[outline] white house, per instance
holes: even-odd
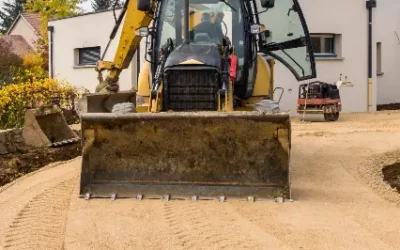
[[[97,77],[98,75],[95,69],[96,62],[100,59],[108,44],[110,35],[115,23],[113,11],[102,11],[94,13],[88,13],[77,16],[67,18],[51,20],[48,25],[49,35],[49,63],[50,75],[58,79],[66,80],[76,86],[83,87],[93,93],[98,83]],[[136,86],[137,78],[137,63],[135,55],[129,67],[122,72],[120,76],[119,82],[121,90],[128,90]],[[110,44],[103,60],[109,61],[113,61],[118,45],[122,27],[122,24],[115,38]],[[120,10],[117,10],[115,15],[119,15]]]
[[[398,86],[400,58],[400,0],[377,0],[377,5],[372,11],[372,89],[368,92],[368,15],[369,11],[366,6],[367,0],[317,0],[299,0],[311,35],[316,58],[317,78],[309,81],[318,80],[329,82],[337,82],[341,73],[354,83],[354,87],[341,89],[343,112],[363,112],[376,109],[377,104],[395,103],[400,101],[400,90]],[[107,45],[110,33],[115,23],[112,11],[89,13],[69,18],[54,20],[50,21],[52,44],[50,59],[52,73],[55,77],[65,79],[76,85],[87,87],[92,93],[97,83],[97,74],[94,69],[94,65]],[[275,79],[275,86],[284,87],[285,93],[281,101],[281,109],[290,110],[296,116],[296,111],[299,83],[288,69],[282,64],[278,62],[276,66]],[[137,86],[137,73],[144,61],[144,38],[140,50],[139,66],[136,54],[129,68],[121,73],[120,84],[122,90],[130,89]],[[121,28],[111,44],[104,60],[112,60],[115,53]]]
[[[338,0],[334,1],[328,0],[299,0],[311,34],[316,55],[317,79],[322,81],[335,82],[341,73],[354,83],[354,87],[341,89],[341,96],[344,112],[363,112],[368,111],[368,12],[365,0]],[[377,0],[377,5],[372,11],[372,89],[371,93],[372,101],[372,110],[376,110],[376,104],[400,103],[400,72],[399,68],[400,62],[400,0]],[[283,65],[279,64],[276,74],[276,84],[293,91],[282,98],[282,106],[288,109],[295,110],[298,92],[298,82]],[[318,55],[323,52],[325,56]]]

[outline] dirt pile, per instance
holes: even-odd
[[[0,131],[0,156],[15,152],[26,149],[26,145],[23,138],[22,133],[22,129],[11,129],[7,130],[4,130]]]
[[[22,142],[19,142],[17,147],[13,144],[13,150],[9,150],[4,154],[0,154],[0,187],[26,174],[34,171],[51,163],[73,159],[81,155],[81,146],[80,142],[57,148],[39,148],[29,147]],[[73,131],[78,135],[80,135],[79,131]]]
[[[377,194],[387,200],[396,204],[400,207],[400,196],[397,189],[392,185],[396,179],[396,172],[393,167],[389,166],[395,166],[396,163],[400,162],[400,150],[396,149],[388,152],[375,154],[370,157],[366,160],[365,164],[360,165],[359,169],[359,173],[361,177],[365,180],[369,187],[373,189]]]
[[[391,187],[397,189],[397,190],[400,194],[400,162],[398,162],[384,167],[382,170],[382,171],[384,178],[385,181],[390,184]]]

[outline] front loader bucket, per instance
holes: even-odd
[[[83,153],[80,192],[80,197],[120,197],[180,199],[184,198],[207,199],[235,198],[254,199],[291,199],[290,192],[289,164],[291,128],[289,114],[267,114],[260,112],[167,112],[165,113],[135,113],[120,115],[109,113],[87,113],[81,115],[82,127]]]
[[[52,147],[61,146],[66,144],[75,143],[79,141],[80,139],[71,129],[68,125],[60,109],[56,107],[49,107],[51,108],[32,109],[26,110],[23,131],[23,137],[26,144],[37,147]]]

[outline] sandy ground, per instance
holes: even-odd
[[[80,158],[60,165],[50,166],[20,179],[0,189],[0,249],[212,249],[386,249],[400,249],[400,196],[381,180],[381,166],[400,160],[400,112],[393,111],[376,114],[345,114],[336,123],[312,122],[300,122],[296,119],[293,124],[292,179],[294,202],[281,204],[270,202],[260,202],[250,203],[239,201],[220,203],[216,201],[175,201],[163,202],[159,200],[83,200],[77,198],[79,179]]]

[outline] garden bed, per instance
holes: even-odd
[[[69,160],[77,157],[81,155],[81,144],[80,142],[56,148],[40,148],[30,147],[24,144],[23,140],[21,141],[19,130],[11,130],[7,131],[3,131],[1,134],[3,141],[0,140],[0,146],[3,149],[0,155],[0,187],[24,175],[37,170],[49,164],[56,162]],[[79,135],[79,131],[75,131],[77,135]]]

